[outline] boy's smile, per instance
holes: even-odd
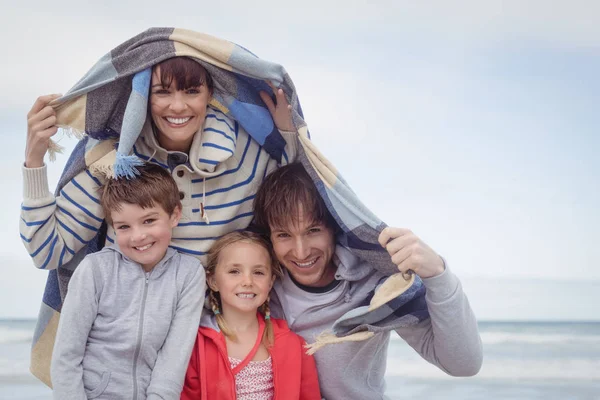
[[[143,208],[137,205],[126,203],[120,203],[120,210],[112,210],[111,216],[118,246],[124,255],[133,261],[140,264],[147,273],[164,257],[171,240],[172,230],[178,223],[181,213],[180,209],[176,208],[170,217],[161,206],[155,206],[148,208]]]

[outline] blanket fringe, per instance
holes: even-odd
[[[116,153],[116,160],[113,169],[114,178],[122,178],[133,179],[137,175],[139,175],[139,171],[135,167],[144,165],[144,163],[141,159],[134,155],[124,155],[118,152]]]
[[[64,150],[63,146],[59,145],[57,141],[49,139],[49,143],[47,153],[48,153],[49,161],[52,162],[56,161],[56,154],[62,154]],[[83,132],[68,126],[63,126],[59,125],[60,133],[69,137],[74,137],[79,140],[80,140],[85,136],[85,132]]]
[[[385,280],[385,282],[378,288],[370,302],[368,311],[372,311],[378,308],[401,295],[413,285],[415,278],[415,274],[413,273],[408,277],[401,273],[396,273]]]
[[[361,331],[347,336],[339,337],[334,334],[330,332],[324,332],[317,336],[316,341],[313,343],[305,345],[307,355],[312,355],[318,350],[326,345],[339,343],[364,341],[374,336],[375,332],[365,331]]]
[[[59,145],[57,142],[50,139],[49,141],[47,153],[48,153],[48,157],[50,162],[52,162],[56,161],[56,155],[57,153],[62,154],[64,150],[64,147]]]
[[[99,163],[95,163],[91,165],[88,168],[90,172],[93,176],[103,176],[107,178],[108,179],[113,179],[115,178],[114,171],[112,165],[101,164]]]

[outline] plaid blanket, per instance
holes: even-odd
[[[239,122],[243,127],[275,160],[283,161],[285,142],[273,122],[270,114],[258,94],[261,90],[271,92],[266,80],[283,89],[292,107],[292,120],[298,130],[299,150],[298,159],[310,174],[331,213],[343,231],[342,244],[381,271],[391,275],[398,270],[377,241],[378,234],[386,225],[362,204],[331,163],[327,161],[310,140],[309,133],[292,80],[282,66],[259,58],[239,45],[201,33],[173,28],[151,28],[120,45],[100,59],[84,77],[62,97],[53,103],[57,114],[57,126],[84,135],[71,154],[59,182],[56,193],[77,174],[102,155],[95,151],[105,139],[119,137],[123,125],[126,106],[132,90],[132,77],[137,73],[174,56],[185,56],[193,58],[203,65],[213,78],[215,90],[211,104]],[[99,234],[67,264],[49,272],[32,347],[31,372],[50,387],[49,366],[62,303],[70,277],[78,264],[86,254],[100,249],[105,241],[103,235]],[[417,277],[409,290],[399,287],[397,301],[384,304],[387,310],[382,313],[387,320],[392,315],[404,324],[416,323],[428,317],[422,282]],[[371,317],[363,320],[370,325],[377,324]],[[354,314],[351,322],[361,325]]]

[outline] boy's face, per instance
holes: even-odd
[[[116,234],[116,241],[123,254],[133,261],[139,263],[147,273],[163,258],[170,243],[172,235],[172,230],[178,223],[181,216],[181,209],[177,207],[170,216],[160,205],[149,208],[143,208],[135,204],[122,203],[120,211],[111,211],[112,224]]]
[[[335,239],[333,230],[323,223],[315,222],[305,216],[302,207],[299,205],[299,219],[296,224],[292,220],[287,227],[270,227],[271,233],[271,240],[277,259],[288,271],[297,282],[306,286],[315,287],[322,287],[332,282],[335,277],[336,268],[332,261],[335,250]]]

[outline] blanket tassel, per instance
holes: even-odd
[[[350,335],[346,336],[339,337],[334,334],[329,332],[325,332],[318,335],[315,342],[304,346],[307,349],[306,354],[308,355],[312,355],[318,350],[326,345],[339,343],[363,341],[368,339],[374,336],[375,332],[365,331],[360,331],[362,332],[357,332]]]

